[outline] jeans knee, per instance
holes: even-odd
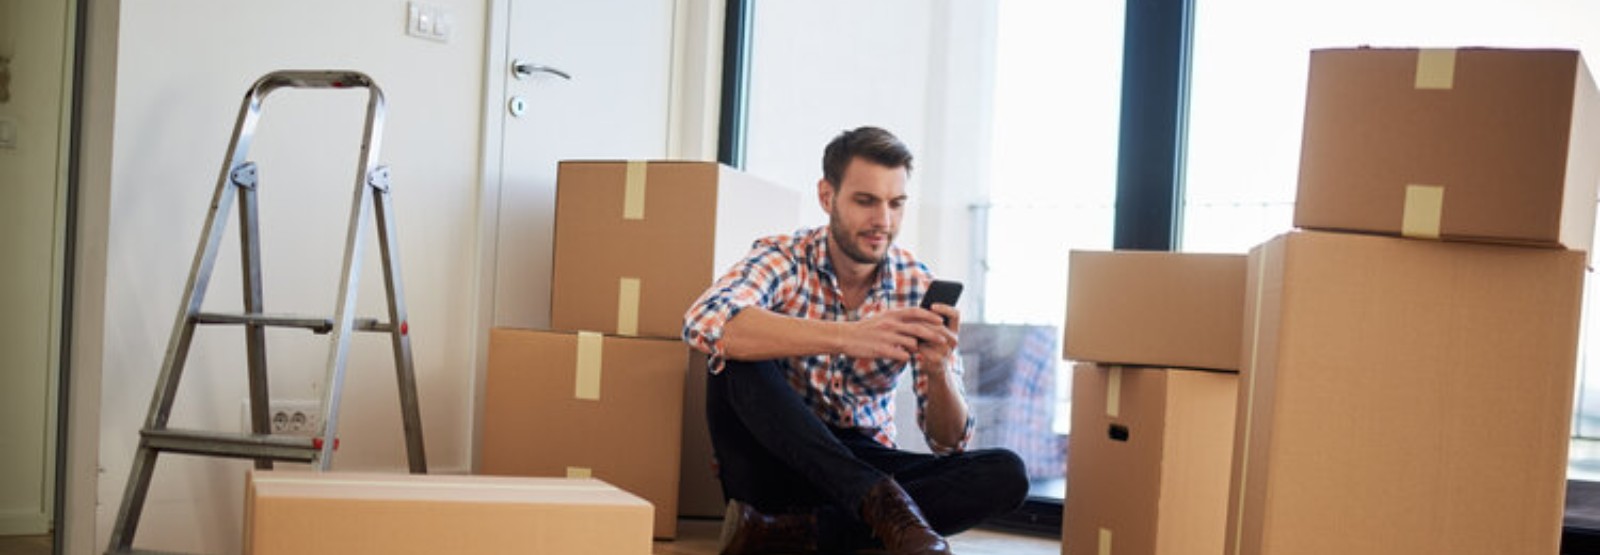
[[[1004,449],[994,449],[985,453],[985,462],[994,487],[997,510],[1007,512],[1021,506],[1026,499],[1029,489],[1029,481],[1024,461],[1014,452]]]

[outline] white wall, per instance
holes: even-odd
[[[115,25],[115,92],[110,106],[91,105],[91,111],[110,120],[91,120],[88,141],[109,129],[111,166],[104,172],[91,167],[84,181],[88,218],[103,208],[105,222],[85,221],[88,257],[103,243],[104,287],[100,309],[99,350],[78,373],[101,376],[98,500],[94,545],[72,545],[77,554],[105,548],[197,241],[240,100],[254,79],[274,69],[355,69],[371,75],[387,94],[388,114],[380,158],[394,169],[394,200],[430,471],[465,472],[469,454],[473,351],[473,319],[483,80],[485,2],[466,0],[431,0],[452,12],[455,36],[445,44],[404,36],[406,2],[398,0],[313,1],[176,0],[160,2],[122,1]],[[333,311],[365,95],[355,91],[288,91],[269,96],[251,157],[261,165],[262,241],[267,311],[321,314]],[[239,551],[244,462],[172,456],[161,458],[136,545],[143,548],[226,553]],[[405,459],[393,368],[386,337],[356,336],[348,369],[335,468],[403,470]],[[230,328],[203,330],[197,335],[171,425],[238,432],[246,389],[242,334]],[[292,329],[268,332],[268,358],[274,398],[319,398],[328,338]],[[207,310],[236,310],[240,307],[237,229],[229,228],[206,305]],[[384,307],[375,246],[369,237],[359,312],[379,316]],[[85,280],[84,302],[97,302],[93,280]],[[97,64],[108,54],[91,46]]]
[[[64,126],[63,77],[67,68],[70,25],[67,2],[31,2],[20,0],[0,0],[0,57],[10,57],[10,100],[0,104],[0,118],[15,124],[16,148],[0,149],[0,535],[47,533],[53,494],[51,483],[55,431],[53,383],[57,343],[60,272],[60,201],[64,183],[62,137]]]

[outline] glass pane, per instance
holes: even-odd
[[[1119,115],[1123,4],[1118,2],[1069,3],[1037,0],[950,2],[825,0],[758,4],[754,12],[746,170],[795,188],[810,199],[817,183],[821,147],[838,131],[864,124],[883,126],[907,141],[918,159],[909,192],[912,200],[897,242],[911,248],[939,274],[967,282],[962,350],[969,364],[968,398],[980,420],[977,443],[1014,449],[1026,458],[1040,495],[1059,498],[1064,490],[1063,435],[1068,431],[1070,371],[1060,359],[1060,333],[1064,317],[1068,250],[1111,248]],[[800,218],[804,225],[820,225],[827,215],[809,201]],[[921,448],[921,435],[901,425],[899,441],[903,448]],[[913,404],[901,397],[897,422],[911,421]]]
[[[1378,0],[1343,0],[1335,2],[1282,2],[1271,0],[1232,0],[1225,2],[1202,2],[1197,11],[1184,226],[1181,245],[1185,251],[1242,252],[1290,228],[1296,187],[1309,51],[1315,48],[1360,46],[1443,47],[1471,46],[1573,48],[1585,51],[1592,72],[1600,54],[1600,3],[1583,0],[1413,0],[1401,3]],[[1600,338],[1592,307],[1584,313],[1574,432],[1577,438],[1600,437],[1600,379],[1589,376],[1587,360]],[[1572,451],[1572,476],[1600,476],[1600,447],[1578,438]],[[1587,299],[1597,293],[1590,278]]]
[[[1016,450],[1027,463],[1035,497],[1065,497],[1065,435],[1070,433],[1072,367],[1061,360],[1059,339],[1065,318],[1068,251],[1076,249],[1107,250],[1112,247],[1121,85],[1123,10],[1122,3],[1007,2],[1000,5],[996,59],[990,202],[986,208],[983,321],[994,324],[962,333],[962,344],[982,370],[972,406],[980,418],[979,444]],[[1029,349],[1040,349],[1046,335],[1051,356],[1039,360]],[[1004,362],[998,379],[991,365],[997,357]],[[1054,397],[1053,407],[1038,400],[1045,394]],[[1008,342],[1015,347],[1008,352],[996,348]],[[1038,411],[1050,411],[1049,418],[1041,418]]]

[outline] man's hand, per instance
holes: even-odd
[[[901,308],[889,310],[850,324],[843,330],[844,336],[841,340],[843,354],[859,359],[887,359],[904,362],[915,356],[925,364],[936,364],[936,371],[944,370],[944,361],[957,343],[956,329],[959,325],[959,312],[947,305],[934,305],[933,311],[917,308]],[[942,316],[950,318],[950,327],[945,327]]]
[[[960,326],[960,312],[954,307],[944,304],[932,304],[931,313],[936,314],[935,324],[939,324],[935,330],[936,340],[926,338],[918,344],[917,357],[920,369],[924,372],[936,375],[944,373],[948,368],[947,360],[958,344],[958,333]],[[947,325],[938,318],[948,319]]]

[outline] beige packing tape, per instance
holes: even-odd
[[[581,400],[599,400],[601,387],[603,334],[594,332],[579,331],[577,335],[577,348],[574,397]]]
[[[1440,225],[1442,214],[1444,187],[1436,186],[1407,184],[1402,225],[1402,236],[1414,238],[1438,239],[1440,235]]]
[[[1122,379],[1122,367],[1118,366],[1113,366],[1109,368],[1107,385],[1106,400],[1106,413],[1108,417],[1115,418],[1119,417],[1120,409],[1120,402]]]
[[[1418,53],[1414,89],[1437,90],[1447,90],[1452,89],[1456,62],[1456,49],[1421,49]]]
[[[1240,466],[1235,522],[1234,549],[1233,555],[1239,555],[1242,551],[1245,540],[1243,536],[1246,485],[1250,476],[1248,467],[1255,395],[1256,376],[1259,372],[1258,357],[1260,350],[1260,341],[1264,291],[1266,278],[1265,272],[1269,249],[1262,248],[1258,257],[1254,312],[1251,316],[1252,320],[1249,357],[1248,369],[1249,373],[1243,392],[1245,404],[1244,414],[1240,415],[1244,420],[1243,433],[1235,440],[1241,444],[1236,456]]]
[[[567,467],[566,472],[566,477],[570,479],[583,479],[592,478],[592,469],[585,467]]]
[[[1098,538],[1098,555],[1111,555],[1112,551],[1112,540],[1113,536],[1112,531],[1104,528],[1100,528]]]
[[[640,278],[622,277],[619,282],[618,297],[617,334],[633,336],[638,334],[638,310],[641,292],[641,282]]]
[[[646,184],[646,172],[647,166],[645,161],[627,161],[626,166],[626,171],[623,212],[623,218],[627,220],[644,220]]]

